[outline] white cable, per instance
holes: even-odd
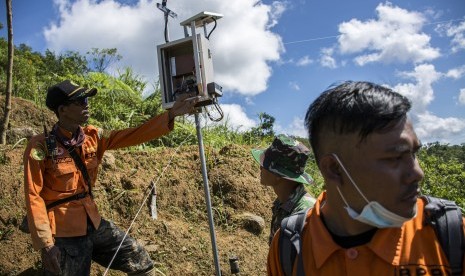
[[[296,41],[284,42],[283,44],[287,45],[288,44],[292,44],[305,42],[321,40],[332,38],[336,38],[342,36],[340,35],[333,35],[335,36],[330,36],[314,38],[301,40]]]
[[[151,194],[154,186],[156,185],[163,175],[168,167],[170,166],[174,156],[179,150],[182,145],[189,139],[192,134],[189,134],[184,141],[182,141],[178,147],[177,147],[175,152],[171,155],[170,159],[167,165],[166,165],[156,181],[154,185],[151,185],[151,188],[145,197],[140,207],[130,225],[126,231],[124,236],[116,251],[104,273],[103,276],[106,276],[115,258],[127,236],[133,225],[135,221],[145,204],[148,198]],[[150,182],[153,184],[153,180]]]
[[[300,43],[306,42],[322,40],[341,37],[340,36],[342,35],[332,35],[334,36],[329,36],[313,38],[306,39],[294,41],[286,42],[282,43],[285,44],[283,45]],[[429,23],[425,23],[424,26],[439,24],[454,22],[459,21],[464,21],[465,19],[450,19],[452,20],[438,21]]]

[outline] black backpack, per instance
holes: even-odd
[[[425,208],[425,215],[427,223],[433,227],[443,250],[448,258],[452,275],[462,275],[462,264],[465,250],[462,215],[461,209],[457,206],[455,202],[429,196],[421,196],[426,203]],[[305,276],[301,251],[301,239],[300,234],[303,228],[307,214],[310,208],[293,214],[283,219],[280,230],[279,247],[281,266],[283,273],[287,276],[293,275],[293,267],[296,257],[298,257],[297,264],[297,276]]]

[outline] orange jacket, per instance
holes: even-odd
[[[65,198],[89,190],[83,176],[66,149],[57,141],[57,148],[58,152],[55,165],[50,158],[47,158],[44,133],[31,138],[24,154],[24,176],[25,200],[27,209],[28,223],[32,238],[33,246],[37,250],[54,244],[54,237],[70,237],[86,235],[87,223],[87,215],[97,229],[101,219],[94,201],[90,196],[84,198],[59,205],[47,211],[45,206],[59,199]],[[105,131],[92,126],[83,127],[86,136],[79,152],[85,163],[93,186],[97,178],[98,167],[106,150],[126,147],[143,143],[168,133],[173,129],[174,122],[168,120],[168,111],[155,117],[138,127],[115,131]]]
[[[306,224],[302,233],[302,247],[304,268],[306,275],[374,275],[378,276],[389,275],[450,275],[449,265],[434,232],[433,228],[424,224],[424,203],[420,198],[417,202],[418,212],[416,218],[405,223],[402,228],[394,228],[378,229],[371,241],[367,244],[347,249],[342,248],[335,243],[322,221],[320,210],[321,202],[325,200],[326,194],[322,193],[319,197],[314,207],[309,213],[306,220]],[[269,275],[284,275],[281,268],[278,247],[280,230],[274,238],[269,251],[267,269]],[[296,263],[294,263],[294,272],[296,267]]]

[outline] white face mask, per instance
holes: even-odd
[[[361,213],[359,214],[349,206],[346,200],[338,187],[336,187],[340,195],[346,206],[345,208],[349,215],[353,219],[372,226],[379,228],[400,228],[403,224],[405,222],[415,217],[417,212],[416,205],[415,206],[414,215],[410,218],[406,218],[398,215],[390,211],[385,208],[379,203],[375,201],[368,201],[367,199],[357,186],[340,160],[337,155],[333,153],[333,156],[337,161],[342,168],[344,172],[352,183],[359,193],[367,203],[364,207]]]

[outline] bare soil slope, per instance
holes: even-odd
[[[198,149],[197,145],[178,148],[163,148],[139,151],[131,150],[109,151],[101,168],[94,194],[101,213],[106,218],[112,220],[123,229],[127,229],[141,205],[142,210],[136,220],[130,234],[144,244],[154,260],[160,275],[214,275],[215,271]],[[259,169],[250,156],[250,148],[232,144],[217,151],[205,144],[211,198],[212,202],[219,258],[223,275],[230,275],[229,257],[238,256],[241,275],[266,275],[267,238],[271,214],[270,207],[273,198],[273,192],[259,184]],[[24,203],[22,157],[26,141],[15,144],[23,138],[42,131],[42,118],[46,119],[46,124],[50,127],[54,120],[54,114],[48,111],[43,112],[32,103],[21,99],[14,98],[10,132],[8,145],[0,147],[0,275],[40,275],[40,254],[32,249],[29,235],[23,233],[17,228],[25,211]],[[262,233],[256,234],[237,217],[246,212],[257,215],[265,219],[265,228]],[[143,203],[152,180],[156,182],[158,219],[153,221],[150,217],[149,204]],[[102,275],[106,268],[93,264],[92,275]],[[110,272],[109,275],[124,275],[117,272]],[[0,103],[3,108],[3,98]],[[111,162],[113,156],[115,161]]]

